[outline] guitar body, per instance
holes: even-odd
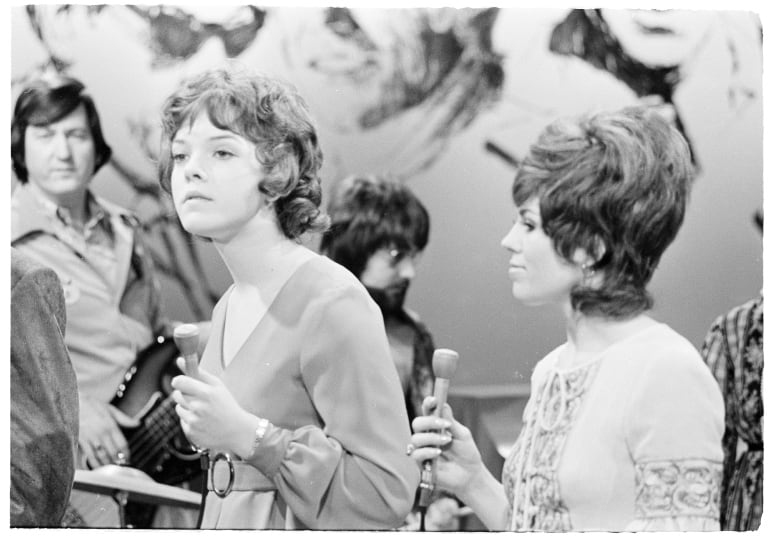
[[[133,365],[125,375],[123,382],[118,389],[112,405],[127,415],[139,420],[139,426],[122,430],[130,448],[130,458],[129,465],[141,470],[158,482],[169,485],[179,484],[201,472],[198,453],[194,451],[182,431],[178,417],[174,410],[174,401],[170,398],[172,377],[181,374],[174,361],[180,354],[172,338],[158,337],[154,343],[141,352]]]
[[[156,341],[140,352],[119,386],[111,405],[138,421],[138,426],[131,428],[121,428],[130,449],[130,460],[128,465],[144,472],[157,482],[168,485],[177,485],[190,479],[201,472],[198,453],[193,450],[183,432],[171,398],[171,379],[181,373],[176,365],[179,350],[172,338],[158,337]],[[86,526],[92,528],[116,528],[120,526],[118,504],[108,495],[77,490],[71,491],[70,504],[81,520],[72,522],[73,526]],[[125,524],[134,528],[150,528],[157,508],[153,505],[129,502],[125,510]]]

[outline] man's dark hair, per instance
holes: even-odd
[[[16,102],[11,127],[11,153],[14,172],[21,183],[26,183],[28,179],[28,172],[25,162],[25,132],[28,126],[45,126],[58,121],[74,111],[82,104],[85,108],[88,124],[95,148],[95,173],[111,158],[112,150],[105,140],[100,125],[100,120],[93,99],[86,93],[84,84],[75,78],[59,75],[47,77],[41,77],[31,82],[23,89]]]
[[[359,278],[365,269],[368,259],[379,249],[389,247],[413,253],[422,251],[427,246],[429,231],[429,215],[422,203],[406,185],[389,178],[369,175],[348,177],[339,184],[328,206],[328,212],[331,218],[331,228],[322,235],[321,252],[345,267]]]

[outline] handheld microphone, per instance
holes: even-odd
[[[198,378],[198,369],[199,359],[198,355],[199,335],[199,328],[193,324],[181,324],[174,329],[173,338],[185,362],[185,373],[190,377]],[[201,500],[198,515],[197,523],[195,528],[200,528],[204,514],[205,502],[208,491],[208,486],[207,481],[209,465],[209,453],[208,449],[202,449],[191,443],[191,448],[198,453],[202,471]]]
[[[199,360],[198,356],[199,334],[199,329],[196,325],[190,324],[183,324],[176,327],[173,334],[174,340],[185,362],[185,373],[192,377],[198,378],[198,366]]]
[[[436,399],[437,405],[431,416],[441,417],[446,400],[450,382],[450,378],[454,375],[459,357],[458,353],[449,349],[435,349],[432,363],[435,379],[433,395]],[[436,461],[432,459],[424,461],[420,486],[419,506],[425,508],[432,502],[436,481]]]

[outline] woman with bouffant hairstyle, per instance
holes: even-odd
[[[547,125],[520,165],[511,191],[518,209],[517,220],[500,244],[509,252],[509,273],[513,294],[524,306],[552,305],[561,311],[566,340],[538,362],[531,377],[531,394],[523,414],[520,434],[505,462],[501,483],[495,480],[482,462],[470,431],[454,419],[447,405],[442,418],[424,416],[414,419],[412,455],[419,462],[437,458],[437,488],[457,495],[491,529],[526,531],[593,531],[718,530],[720,480],[723,458],[724,404],[716,383],[693,345],[667,325],[648,315],[652,302],[646,288],[663,252],[673,240],[682,224],[693,171],[688,145],[682,135],[660,116],[644,108],[634,107],[614,112],[600,112]],[[437,403],[431,396],[422,403],[427,412]]]
[[[600,275],[598,286],[590,285],[586,280],[571,289],[571,306],[584,314],[626,319],[651,308],[654,303],[646,287],[664,251],[675,237],[683,221],[693,172],[688,144],[676,130],[669,129],[665,119],[642,108],[628,108],[621,114],[602,114],[585,119],[580,123],[560,121],[552,123],[541,135],[521,165],[512,193],[515,205],[519,207],[533,198],[538,198],[543,231],[551,239],[556,252],[566,260],[576,264],[575,252],[579,246],[595,261],[585,271]]]
[[[314,124],[301,97],[292,87],[233,65],[188,78],[164,104],[160,181],[170,194],[183,227],[192,234],[212,240],[234,281],[214,308],[210,336],[197,371],[173,378],[175,408],[187,437],[211,456],[202,528],[307,529],[380,529],[397,527],[411,508],[419,474],[413,461],[403,453],[410,438],[400,383],[388,348],[381,313],[359,281],[346,269],[300,244],[303,233],[324,230],[328,219],[319,209],[321,193],[319,170],[323,159]]]

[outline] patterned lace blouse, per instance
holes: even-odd
[[[524,412],[522,432],[504,466],[503,481],[509,503],[509,530],[567,531],[574,530],[717,530],[722,463],[723,403],[718,387],[693,346],[666,325],[657,324],[615,344],[589,362],[568,370],[556,366],[562,345],[538,363],[532,378],[532,395]]]

